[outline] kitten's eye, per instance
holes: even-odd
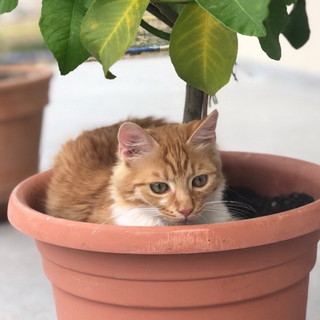
[[[200,176],[196,176],[192,181],[192,186],[197,187],[201,187],[205,185],[207,183],[208,177],[207,175],[198,175]]]
[[[154,183],[150,184],[150,188],[154,193],[159,194],[165,193],[165,192],[169,190],[169,188],[168,184],[164,183],[160,183],[160,182],[158,183]]]

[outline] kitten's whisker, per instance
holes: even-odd
[[[225,205],[228,207],[230,214],[236,218],[243,218],[241,219],[256,217],[258,216],[256,211],[254,208],[247,204],[242,202],[221,200],[219,201],[209,201],[205,203],[205,210],[210,210],[214,211],[219,209],[218,208],[214,208],[220,205]]]
[[[198,215],[200,219],[204,220],[204,221],[209,223],[209,221],[208,217],[205,216],[206,213],[210,213],[210,212],[203,210],[204,211],[200,211],[202,212],[198,214],[200,215]]]
[[[256,217],[258,216],[257,212],[253,207],[248,204],[242,202],[232,201],[226,201],[226,205],[227,205],[231,213],[232,214],[237,216],[240,218],[249,218]]]

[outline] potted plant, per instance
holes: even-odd
[[[48,91],[49,83],[52,73],[48,67],[28,65],[14,66],[0,66],[0,220],[6,219],[6,208],[10,193],[19,182],[38,171],[38,153],[41,129],[43,109],[48,101]]]
[[[263,217],[221,224],[189,226],[155,227],[130,227],[103,225],[60,219],[43,214],[43,200],[50,172],[39,174],[23,182],[12,193],[9,204],[9,218],[14,227],[35,239],[42,256],[44,269],[53,286],[58,319],[149,319],[153,320],[168,319],[217,319],[221,320],[238,319],[280,320],[305,319],[309,274],[316,260],[317,243],[320,237],[320,170],[318,165],[282,157],[248,153],[223,153],[225,170],[230,185],[247,187],[269,196],[291,192],[306,192],[318,200],[308,205],[281,213]]]
[[[17,229],[35,238],[43,259],[45,271],[53,286],[59,319],[143,319],[238,319],[281,320],[304,319],[307,298],[308,276],[315,262],[316,246],[320,236],[320,182],[320,167],[303,161],[274,156],[229,152],[223,154],[224,169],[230,185],[249,187],[262,194],[271,196],[291,192],[304,192],[312,196],[316,201],[300,208],[265,217],[214,225],[163,227],[129,227],[98,225],[55,218],[44,214],[42,204],[50,172],[39,174],[23,182],[12,193],[9,208],[9,219]],[[114,78],[110,68],[124,53],[131,43],[140,24],[153,33],[170,40],[170,56],[179,76],[187,82],[187,95],[184,121],[199,118],[205,114],[208,95],[214,94],[229,81],[237,53],[237,32],[258,37],[262,47],[271,58],[279,59],[281,54],[278,36],[282,32],[296,48],[300,46],[308,39],[309,33],[304,1],[248,1],[243,3],[228,1],[193,1],[101,0],[73,1],[43,0],[40,27],[46,43],[57,59],[62,74],[67,74],[92,55],[101,63],[106,77]],[[142,17],[146,9],[172,28],[171,35],[147,24]],[[17,1],[7,1],[7,10],[12,9]],[[287,13],[287,4],[294,6],[290,14]]]
[[[43,65],[0,65],[0,221],[7,219],[7,203],[11,192],[17,183],[38,171],[39,157],[39,149],[43,110],[48,102],[48,95],[49,83],[52,76],[51,69]],[[0,14],[11,11],[16,5],[15,1],[3,1],[0,5]]]

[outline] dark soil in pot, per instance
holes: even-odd
[[[233,214],[242,219],[246,219],[269,215],[282,212],[300,207],[315,201],[312,197],[303,193],[293,193],[271,197],[263,196],[248,188],[244,187],[229,187],[225,192],[224,199]]]

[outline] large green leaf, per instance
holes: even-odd
[[[298,0],[294,5],[294,7],[289,16],[289,20],[286,28],[283,33],[292,46],[296,49],[298,49],[304,45],[308,41],[310,34],[308,19],[306,11],[306,5],[305,0]]]
[[[0,14],[12,11],[14,9],[15,9],[18,3],[18,0],[0,0]]]
[[[149,0],[96,0],[87,13],[82,24],[81,35],[82,41],[87,49],[96,59],[102,63],[106,77],[109,78],[109,68],[122,57],[134,40],[143,15],[149,3]]]
[[[285,0],[286,5],[288,6],[297,2],[299,0]]]
[[[209,94],[214,94],[229,81],[233,68],[237,54],[237,38],[236,34],[225,27],[218,21],[212,17],[209,13],[196,4],[188,4],[183,10],[175,24],[171,34],[170,47],[170,57],[178,75],[189,84]]]
[[[279,36],[286,26],[287,25],[288,17],[286,6],[284,0],[271,0],[269,7],[270,13],[268,19],[264,23],[266,27],[267,32],[267,36],[259,39],[260,44],[261,48],[265,51],[270,58],[276,60],[280,60],[281,56],[281,46],[279,40]]]
[[[60,71],[64,75],[75,69],[79,65],[85,61],[89,56],[89,54],[80,41],[80,31],[81,23],[85,15],[93,0],[43,0],[42,5],[42,10],[40,22],[40,28],[44,39],[48,47],[54,55],[58,62]]]
[[[232,30],[241,34],[253,36],[266,36],[266,31],[263,22],[268,17],[268,7],[270,0],[199,0],[195,0],[198,4],[226,26]]]

